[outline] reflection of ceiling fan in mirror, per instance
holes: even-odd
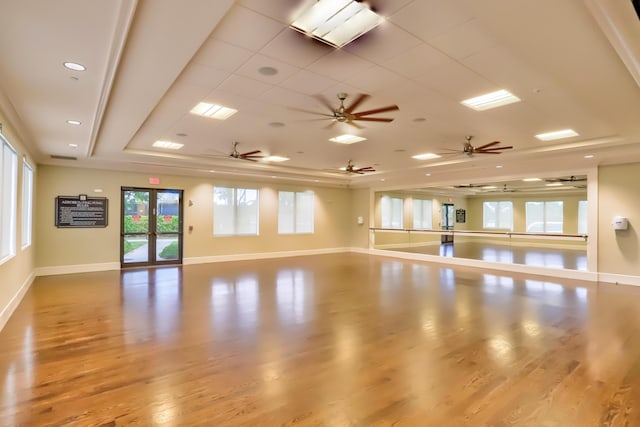
[[[571,183],[576,182],[582,182],[587,181],[587,180],[586,176],[571,176],[569,177],[553,178],[545,179],[546,182],[551,183],[563,183],[567,182]]]
[[[362,122],[366,121],[375,122],[390,122],[395,119],[391,118],[369,117],[369,116],[390,111],[400,110],[398,106],[394,105],[368,110],[356,112],[356,108],[360,106],[371,95],[363,94],[359,94],[349,106],[345,107],[344,102],[348,96],[346,93],[338,93],[337,96],[341,104],[336,108],[333,107],[328,99],[321,95],[313,96],[328,109],[331,113],[320,113],[311,111],[295,109],[295,110],[317,115],[326,116],[322,120],[333,120],[326,128],[332,127],[337,122],[348,124],[358,128],[363,128],[356,121]]]
[[[495,141],[479,146],[475,146],[471,144],[472,136],[466,136],[466,140],[463,145],[462,153],[463,153],[471,157],[475,154],[500,154],[504,150],[512,149],[514,146],[500,146],[501,142],[499,141]],[[460,153],[460,150],[444,149],[448,152],[443,154],[455,154]]]
[[[341,169],[345,172],[349,174],[355,173],[356,174],[363,174],[369,172],[376,172],[374,171],[376,170],[369,166],[365,167],[357,168],[357,167],[353,165],[352,160],[348,160],[347,166]]]

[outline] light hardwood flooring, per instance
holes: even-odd
[[[357,254],[332,255],[43,277],[37,279],[0,335],[0,426],[103,426],[136,425],[189,426],[488,426],[640,426],[640,289],[460,268]]]

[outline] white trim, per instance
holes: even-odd
[[[439,246],[442,244],[440,240],[436,240],[432,241],[419,242],[409,243],[400,243],[388,244],[376,245],[374,249],[386,249],[405,248],[416,247],[435,246]]]
[[[488,269],[553,277],[598,282],[598,274],[593,272],[560,269],[519,264],[511,264],[471,259],[444,257],[436,255],[419,254],[406,252],[390,251],[371,249],[368,254],[390,257],[452,265],[456,265],[477,268]]]
[[[68,265],[44,267],[39,267],[35,269],[35,276],[42,276],[66,274],[81,273],[105,271],[116,270],[120,270],[120,262],[110,262],[108,263],[80,264],[81,265]]]
[[[618,274],[610,273],[598,273],[598,279],[600,282],[611,283],[618,285],[625,285],[640,286],[640,276],[635,276]]]
[[[317,255],[350,252],[350,248],[343,247],[341,248],[332,248],[305,250],[257,253],[252,253],[225,255],[220,255],[184,258],[183,265],[210,263],[233,261],[239,261],[263,259],[281,258],[299,256]]]
[[[22,300],[24,296],[29,289],[35,278],[35,274],[32,272],[26,279],[20,287],[15,295],[11,298],[9,302],[5,307],[1,309],[0,314],[0,332],[2,330]]]

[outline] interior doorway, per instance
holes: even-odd
[[[454,229],[455,214],[454,211],[454,204],[444,203],[441,208],[441,229],[449,231]],[[454,239],[453,234],[443,233],[441,236],[441,243],[453,243]]]
[[[121,187],[121,231],[120,252],[121,268],[147,265],[182,264],[183,242],[183,190]]]

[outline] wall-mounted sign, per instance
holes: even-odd
[[[88,197],[85,195],[77,196],[58,196],[55,200],[55,226],[59,228],[89,228],[106,227],[108,224],[107,211],[108,213],[108,199],[104,197]]]
[[[456,212],[456,223],[465,223],[466,221],[466,211],[463,209],[457,209]]]

